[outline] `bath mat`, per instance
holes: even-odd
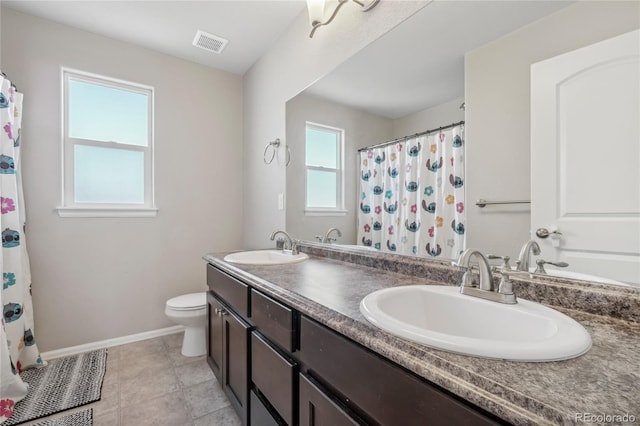
[[[33,425],[34,426],[93,426],[93,409],[88,409],[86,410],[80,411],[66,416],[60,417],[54,419],[43,421]]]
[[[107,349],[99,350],[57,359],[50,361],[47,366],[36,369],[30,369],[21,373],[22,379],[29,384],[29,389],[26,397],[15,405],[13,416],[5,421],[2,426],[9,426],[47,416],[62,411],[100,400],[102,383],[105,376]]]

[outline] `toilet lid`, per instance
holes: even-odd
[[[169,299],[166,303],[167,307],[177,310],[192,310],[201,309],[206,306],[206,292],[201,292],[199,293],[192,293],[179,296]]]

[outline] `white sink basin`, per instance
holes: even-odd
[[[557,361],[579,356],[587,352],[591,346],[591,338],[585,329],[578,323],[564,314],[536,303],[520,299],[516,305],[508,305],[460,294],[459,287],[415,285],[383,289],[370,294],[361,301],[360,310],[366,319],[378,327],[398,336],[435,348],[462,354],[490,358],[518,361]]]
[[[233,253],[225,256],[223,261],[239,264],[268,265],[273,265],[295,263],[301,262],[308,259],[308,255],[304,253],[300,253],[296,255],[286,254],[279,250],[256,250],[254,251],[249,251]]]

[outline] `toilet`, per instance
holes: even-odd
[[[182,355],[190,357],[204,355],[206,352],[206,339],[205,335],[206,315],[206,292],[192,293],[179,296],[169,299],[166,303],[165,314],[174,322],[185,327],[184,337],[181,351]]]

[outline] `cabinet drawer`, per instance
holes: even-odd
[[[251,400],[250,409],[250,424],[256,426],[282,426],[282,423],[277,420],[272,414],[255,392],[251,390],[250,395],[250,402]]]
[[[244,317],[248,317],[249,291],[249,287],[245,284],[231,277],[225,273],[215,268],[209,264],[207,267],[207,281],[208,287],[222,299],[239,314]]]
[[[382,425],[443,425],[448,426],[453,424],[476,425],[493,425],[497,423],[487,416],[451,396],[443,391],[351,341],[306,317],[302,317],[300,332],[300,349],[298,357],[308,371],[312,372],[312,377],[331,389],[347,406],[372,423]]]
[[[294,342],[295,336],[294,317],[293,310],[285,306],[258,291],[251,289],[251,318],[258,329],[265,335],[284,349],[290,352],[294,352]]]
[[[252,360],[251,362],[252,380],[254,384],[269,402],[287,424],[292,425],[295,418],[294,406],[295,402],[294,397],[296,393],[297,389],[294,383],[297,372],[297,365],[293,362],[283,356],[267,342],[265,338],[258,333],[254,331],[251,337],[251,354]]]
[[[338,405],[328,396],[314,383],[302,374],[299,375],[299,389],[300,405],[299,426],[357,426],[361,424],[356,421],[343,409]]]

